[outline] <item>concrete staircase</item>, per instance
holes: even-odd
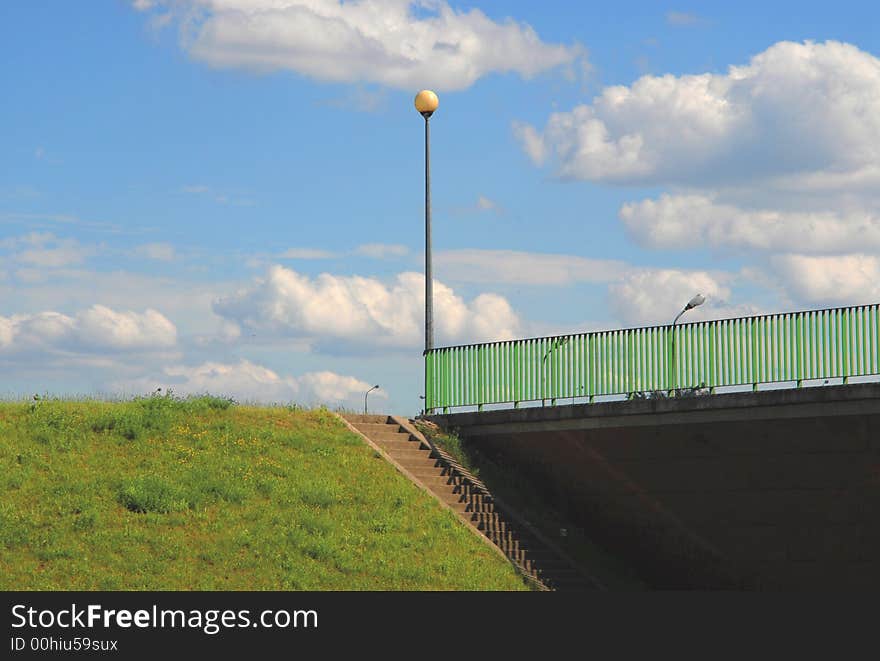
[[[493,496],[485,485],[440,448],[433,444],[416,429],[409,420],[395,416],[351,414],[341,414],[341,418],[350,429],[360,435],[404,474],[451,509],[477,533],[501,553],[538,589],[576,591],[604,589],[599,582],[586,574],[565,553],[501,501]]]

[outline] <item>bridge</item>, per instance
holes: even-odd
[[[880,588],[880,383],[874,382],[880,371],[880,305],[870,305],[439,348],[426,352],[426,416],[441,426],[458,430],[464,442],[523,474],[597,543],[630,563],[648,584],[660,588],[744,588],[749,589]]]

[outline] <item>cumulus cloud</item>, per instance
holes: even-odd
[[[304,260],[323,259],[330,259],[338,256],[334,253],[326,250],[306,248],[290,248],[279,255],[280,258],[289,259],[300,259]]]
[[[178,395],[195,395],[208,393],[218,396],[231,397],[239,401],[253,401],[267,403],[282,403],[294,401],[310,404],[328,404],[353,403],[361,398],[370,385],[356,378],[327,371],[306,373],[299,377],[282,375],[267,367],[243,359],[236,363],[227,363],[208,361],[198,365],[173,365],[164,367],[158,375],[113,383],[112,390],[130,393],[154,392],[157,388],[170,389]],[[387,399],[387,395],[380,390],[373,393],[374,397]]]
[[[469,87],[478,79],[493,72],[514,72],[527,78],[585,56],[582,47],[544,43],[531,26],[509,19],[496,23],[478,9],[463,11],[454,9],[444,0],[398,0],[341,2],[337,0],[187,0],[163,3],[179,13],[183,34],[182,44],[193,57],[214,66],[240,68],[262,71],[289,70],[323,81],[354,83],[374,83],[413,91],[426,86],[439,90],[460,90]],[[151,4],[138,1],[145,10]]]
[[[823,43],[779,42],[751,59],[747,65],[730,67],[726,74],[644,76],[631,85],[606,87],[589,105],[581,105],[568,112],[553,113],[541,133],[526,124],[514,127],[525,150],[538,165],[551,159],[558,174],[564,178],[631,184],[683,184],[762,179],[769,177],[814,177],[820,172],[834,175],[844,182],[880,165],[880,60],[852,45],[830,41]]]
[[[168,349],[175,346],[177,339],[177,331],[173,323],[156,310],[148,309],[142,313],[131,311],[115,311],[103,305],[95,305],[72,316],[53,311],[48,311],[32,314],[20,314],[0,318],[0,352],[5,354],[24,353],[31,351],[67,351],[92,353],[110,351],[152,351]]]
[[[689,311],[683,322],[754,314],[759,311],[752,306],[731,305],[730,274],[715,274],[704,271],[687,271],[672,269],[643,269],[628,273],[609,286],[609,306],[616,317],[628,325],[650,325],[671,323],[674,317],[695,294],[702,293],[707,299],[706,304]]]
[[[399,244],[391,244],[371,243],[361,245],[356,248],[355,254],[376,259],[382,259],[402,257],[408,254],[409,250],[406,246]]]
[[[848,305],[874,303],[880,298],[880,259],[875,255],[857,254],[834,256],[813,256],[792,254],[774,256],[771,260],[771,269],[785,289],[805,303],[816,305]]]
[[[607,282],[615,279],[625,271],[626,265],[620,261],[587,258],[573,255],[562,255],[503,250],[463,249],[439,252],[434,260],[447,278],[465,282],[519,284],[543,286],[566,285],[582,282]]]
[[[357,397],[359,403],[361,398],[372,385],[351,376],[340,375],[330,371],[309,372],[299,378],[298,382],[305,399],[325,403],[347,400]],[[385,400],[389,395],[380,389],[376,389],[369,396]]]
[[[837,211],[786,211],[774,209],[744,209],[734,205],[716,202],[711,195],[700,194],[680,195],[663,194],[657,199],[623,204],[619,212],[620,219],[632,237],[642,245],[654,248],[695,248],[709,246],[719,248],[755,249],[778,252],[790,251],[831,253],[856,251],[867,248],[880,249],[880,215],[866,210],[857,210],[845,213]]]
[[[265,278],[258,279],[249,287],[215,302],[213,308],[216,314],[241,326],[267,333],[296,338],[309,338],[317,348],[331,352],[353,347],[418,347],[423,340],[424,276],[411,272],[398,274],[389,285],[372,278],[323,274],[313,278],[275,264],[270,268]],[[507,301],[498,295],[485,292],[467,303],[450,288],[434,280],[434,319],[438,340],[444,342],[471,342],[509,338],[517,335],[519,320]]]

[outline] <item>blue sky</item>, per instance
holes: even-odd
[[[0,155],[0,352],[7,394],[141,394],[160,388],[231,395],[240,399],[356,406],[366,385],[381,384],[376,405],[407,415],[419,411],[423,310],[423,123],[411,101],[421,87],[437,89],[441,106],[432,121],[433,210],[438,344],[668,322],[696,291],[709,297],[692,319],[878,301],[880,294],[880,65],[876,27],[879,11],[868,3],[616,3],[598,8],[582,3],[235,0],[101,2],[6,2],[0,10],[3,149]]]

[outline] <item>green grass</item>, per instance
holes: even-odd
[[[43,400],[31,403],[0,403],[0,590],[527,590],[511,566],[481,542],[452,514],[406,480],[326,410],[240,406],[221,398],[157,396],[125,402]]]

